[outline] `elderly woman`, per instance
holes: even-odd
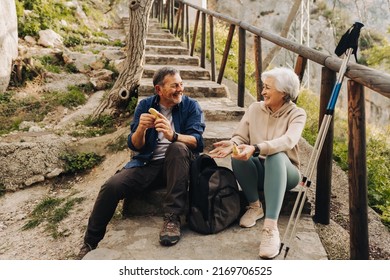
[[[259,197],[259,190],[263,190],[266,204],[265,219],[262,231],[259,255],[262,258],[272,259],[279,254],[280,238],[277,223],[286,190],[296,187],[300,180],[298,149],[298,145],[306,120],[306,113],[293,102],[299,94],[299,79],[293,71],[287,68],[275,68],[262,74],[263,88],[262,94],[264,101],[256,102],[250,105],[245,113],[231,139],[214,143],[214,148],[209,154],[215,158],[222,158],[231,154],[234,146],[235,146],[232,156],[232,169],[249,203],[246,213],[240,218],[240,227],[251,227],[255,225],[257,220],[265,215]]]

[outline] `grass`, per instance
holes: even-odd
[[[66,232],[58,230],[59,224],[63,220],[68,217],[71,211],[76,205],[81,203],[85,199],[82,197],[72,197],[71,196],[64,198],[59,198],[47,197],[37,204],[33,210],[29,215],[27,222],[23,225],[22,230],[27,230],[35,228],[41,224],[45,224],[45,231],[49,233],[54,239],[64,236]]]

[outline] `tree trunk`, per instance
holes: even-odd
[[[128,26],[124,26],[127,33],[126,40],[127,55],[124,64],[125,65],[114,85],[109,93],[108,97],[101,102],[92,115],[92,118],[96,118],[103,114],[109,114],[114,116],[118,116],[125,111],[132,97],[138,97],[137,90],[139,86],[143,71],[144,56],[149,19],[149,14],[154,0],[129,0],[129,17]]]

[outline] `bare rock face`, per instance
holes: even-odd
[[[18,54],[18,39],[17,18],[15,5],[14,0],[2,0],[0,3],[0,93],[4,92],[8,86],[11,74],[12,66],[12,61],[17,58]]]
[[[10,135],[0,143],[0,175],[1,173],[0,184],[4,186],[6,190],[14,191],[34,184],[56,176],[63,172],[63,163],[60,159],[61,154],[65,152],[70,140],[67,137],[41,132],[18,134],[17,139]]]

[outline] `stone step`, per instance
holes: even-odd
[[[221,85],[217,83],[212,81],[202,80],[183,80],[184,86],[185,87],[184,92],[187,95],[194,98],[211,97],[227,97],[229,94],[228,89],[225,85]],[[140,86],[138,90],[140,96],[146,96],[154,94],[154,89],[152,79],[148,78],[142,78]]]
[[[165,188],[161,187],[160,189],[152,190],[136,195],[131,198],[125,199],[123,200],[122,209],[122,216],[125,217],[141,216],[152,215],[157,215],[161,216],[164,214],[163,209],[163,203],[166,192]],[[285,195],[280,214],[282,215],[289,216],[291,213],[295,203],[297,196],[299,192],[299,187],[298,187],[290,191],[287,191]],[[248,204],[244,195],[242,191],[240,191],[241,211],[241,215],[245,212],[245,208]],[[311,210],[311,205],[307,198],[302,210],[302,214],[310,214]],[[263,205],[264,210],[266,206],[265,204],[263,192],[259,192],[260,200]]]
[[[180,71],[180,74],[183,80],[193,79],[196,80],[210,80],[210,72],[207,70],[203,68],[196,66],[179,65],[179,66],[174,67]],[[159,65],[152,65],[146,64],[144,67],[143,78],[152,78],[155,72],[163,66]]]
[[[240,107],[234,102],[230,98],[226,97],[227,98],[198,98],[196,99],[199,103],[204,113],[206,123],[210,123],[213,125],[215,124],[210,122],[218,122],[215,125],[218,126],[219,122],[239,122],[239,121],[245,113],[245,109]],[[229,127],[232,124],[228,123]]]
[[[187,48],[180,46],[154,46],[146,45],[145,48],[145,52],[151,54],[173,55],[187,55],[189,54],[189,50]]]
[[[146,44],[150,46],[164,46],[168,47],[172,46],[181,47],[182,45],[181,41],[177,39],[171,38],[165,39],[161,39],[147,37]]]
[[[176,38],[173,34],[164,32],[153,31],[155,32],[148,32],[147,36],[148,38],[161,39],[174,39]]]
[[[203,149],[206,153],[213,149],[213,144],[216,142],[224,140],[229,140],[231,137],[238,124],[238,121],[207,121],[206,119],[206,127],[203,135],[205,148]]]
[[[162,55],[146,53],[145,56],[145,64],[167,65],[173,65],[171,66],[182,65],[195,66],[199,66],[200,62],[198,57],[195,57],[187,55]]]
[[[168,29],[158,28],[160,27],[149,26],[147,31],[149,32],[147,33],[156,33],[156,32],[161,33],[165,33],[169,34],[167,33],[171,34],[170,30]]]
[[[241,118],[245,111],[245,109],[239,107],[232,104],[229,98],[196,98],[203,111],[205,119],[206,125],[206,133],[205,137],[211,137],[210,143],[218,140],[212,133],[208,133],[209,130],[215,130],[219,133],[226,128],[226,133],[220,134],[225,139],[230,138],[231,133]],[[140,96],[137,101],[139,102],[147,96]]]

